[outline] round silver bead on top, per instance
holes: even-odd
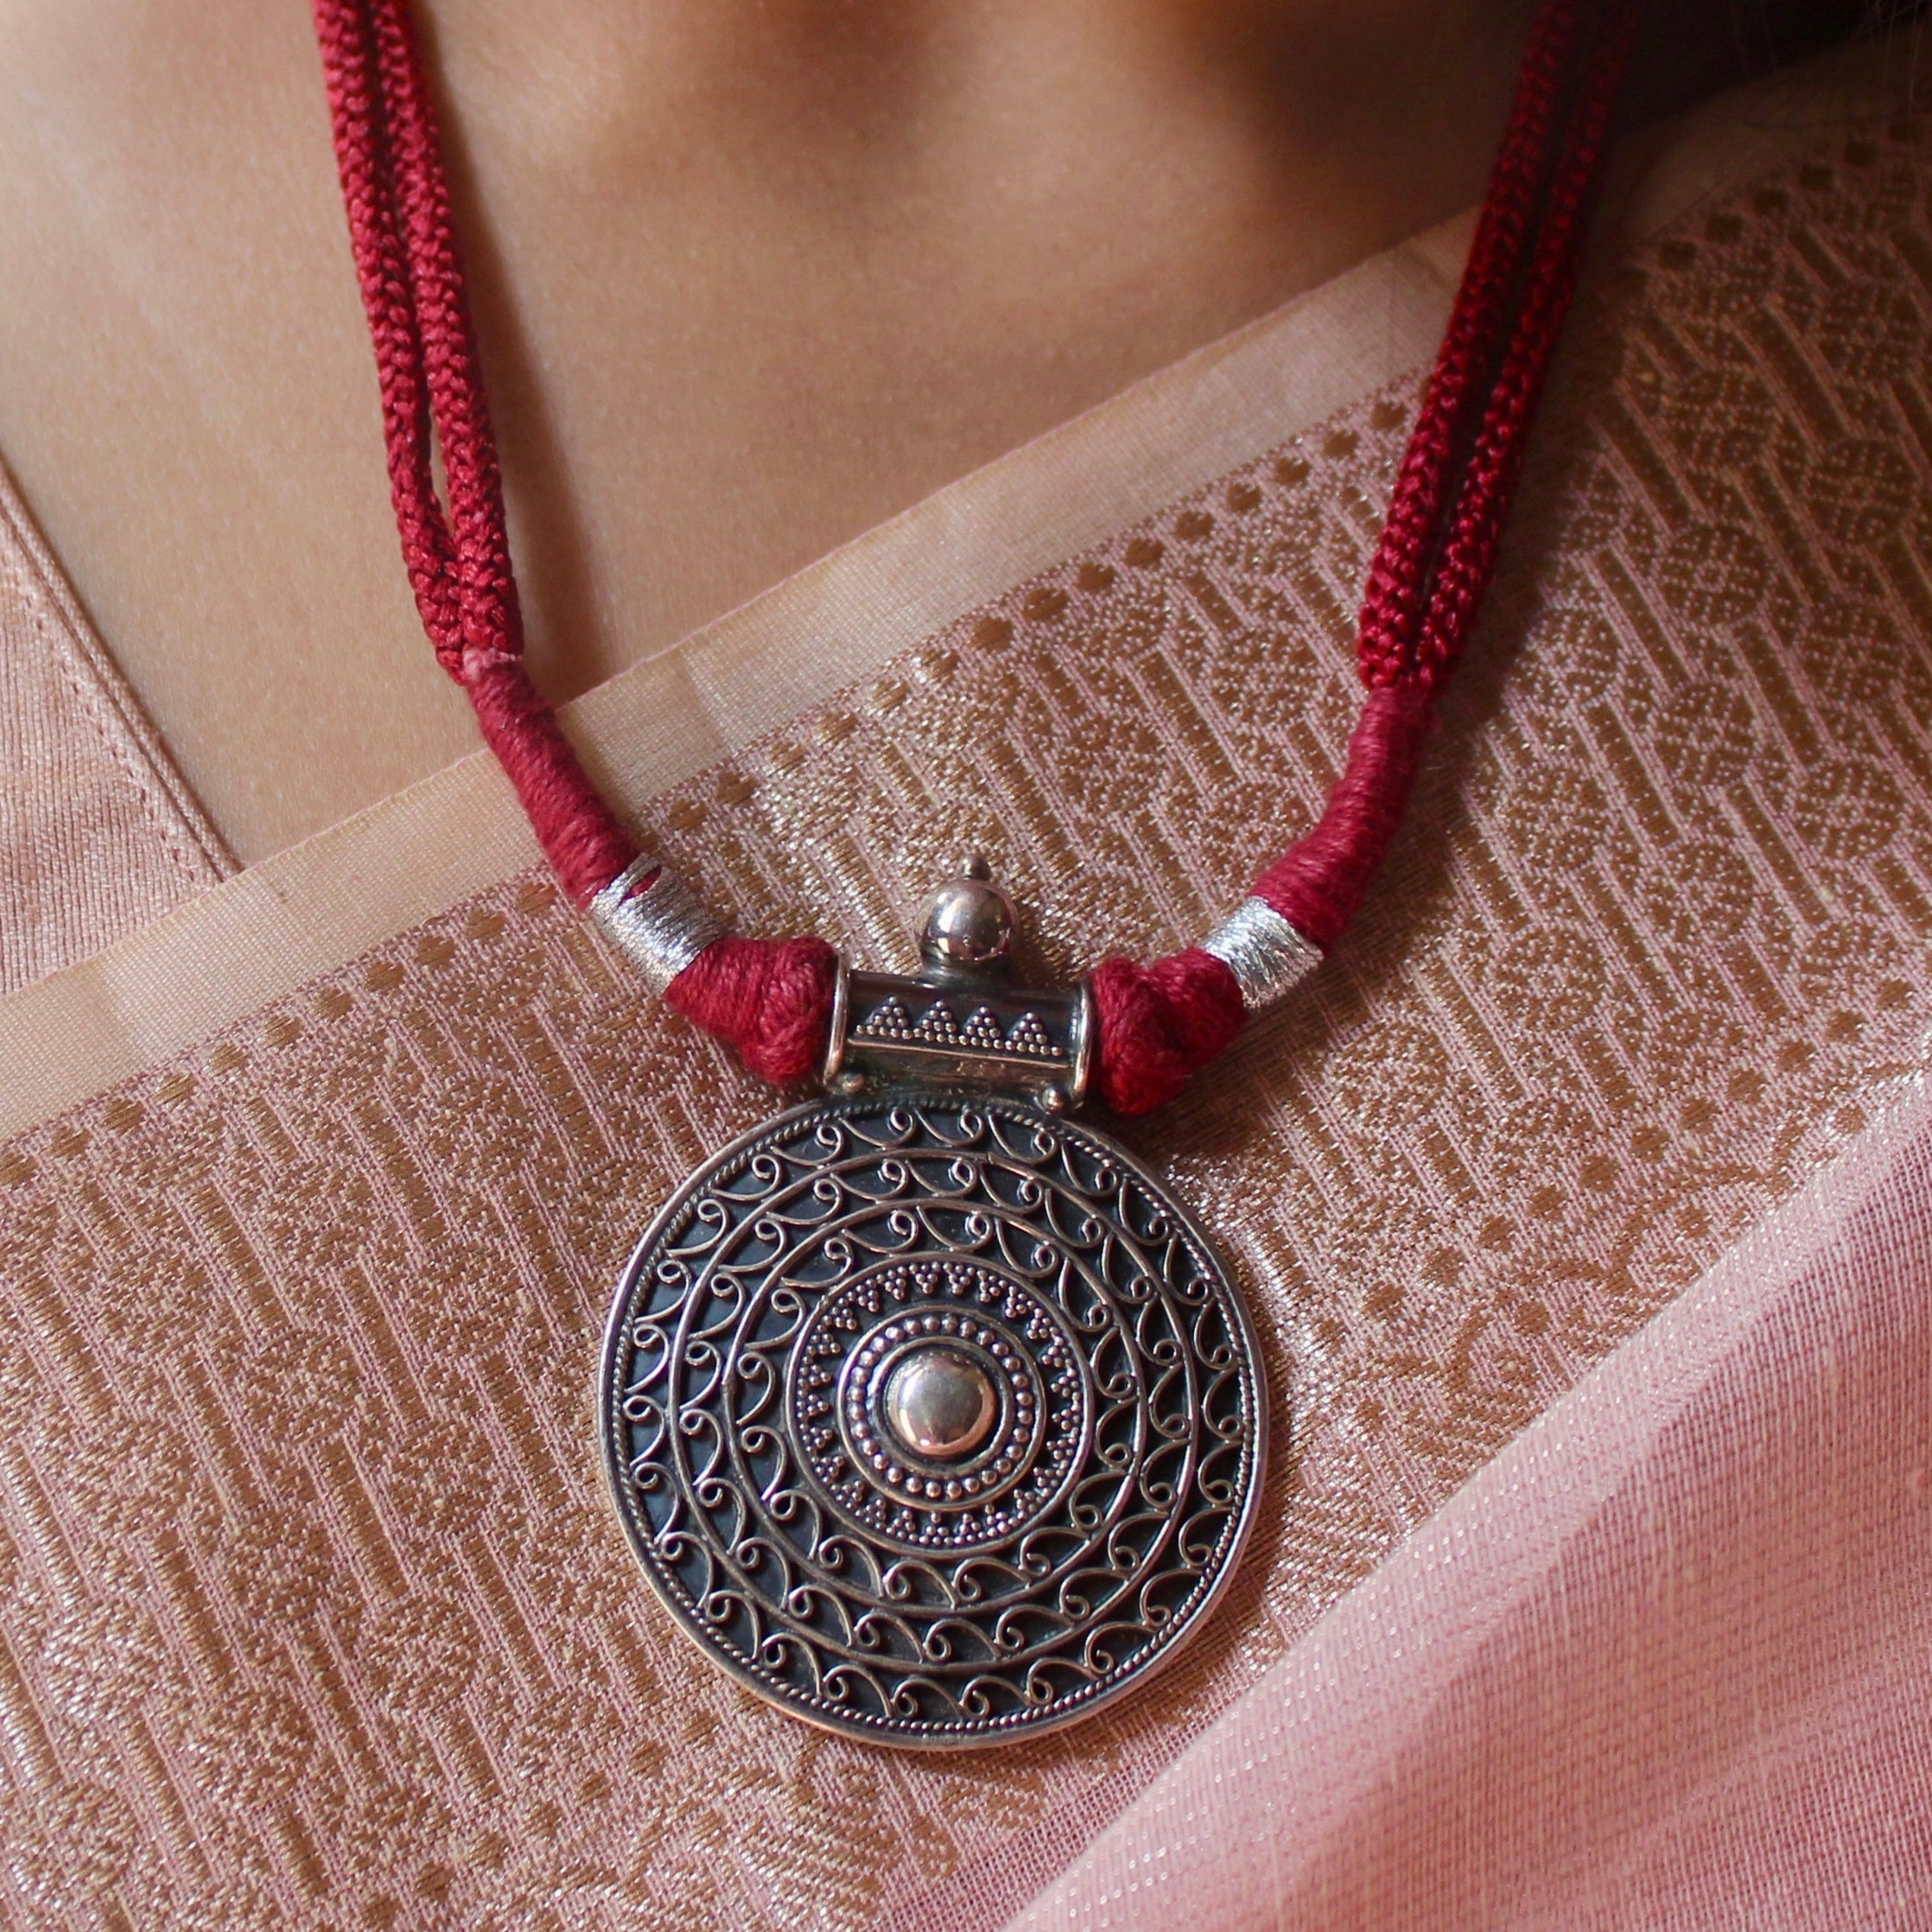
[[[1010,956],[1018,918],[1010,897],[992,881],[990,867],[984,858],[975,855],[964,862],[960,874],[939,887],[930,906],[919,940],[922,958],[929,968],[942,972],[982,972],[1003,969]]]

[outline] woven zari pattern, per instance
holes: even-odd
[[[1187,1664],[1093,1727],[982,1758],[913,1763],[818,1737],[753,1704],[690,1651],[633,1574],[596,1471],[590,1399],[607,1288],[634,1233],[685,1169],[767,1105],[720,1055],[643,1000],[600,942],[534,880],[493,891],[0,1154],[0,1916],[22,1926],[818,1929],[996,1923],[1410,1525],[1853,1133],[1884,1082],[1921,1064],[1932,972],[1932,221],[1917,123],[1872,130],[1697,215],[1597,283],[1560,381],[1497,594],[1392,866],[1341,951],[1178,1107],[1132,1135],[1216,1229],[1254,1298],[1274,1376],[1281,1450],[1245,1580]],[[816,920],[874,964],[898,963],[921,889],[976,847],[1039,914],[1039,967],[1175,944],[1225,913],[1262,855],[1318,809],[1358,701],[1349,620],[1414,397],[1404,385],[1011,594],[652,810],[667,855],[762,929]]]

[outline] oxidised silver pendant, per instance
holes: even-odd
[[[664,1604],[717,1663],[797,1716],[845,1733],[912,1747],[969,1747],[1071,1722],[1147,1677],[1182,1648],[1231,1578],[1256,1508],[1268,1430],[1258,1347],[1241,1296],[1198,1225],[1124,1149],[1066,1117],[1085,1084],[1086,993],[1023,994],[1005,982],[1011,908],[981,877],[944,887],[926,926],[922,976],[844,975],[828,1070],[833,1096],[792,1110],[720,1153],[685,1184],[645,1236],[621,1276],[606,1338],[601,1401],[607,1474],[632,1544]]]

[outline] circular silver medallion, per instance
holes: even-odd
[[[645,1236],[621,1277],[607,1335],[600,1404],[607,1475],[632,1545],[664,1604],[719,1664],[798,1717],[843,1732],[905,1746],[970,1746],[1071,1721],[1152,1674],[1194,1632],[1232,1574],[1257,1503],[1267,1408],[1254,1332],[1238,1293],[1198,1226],[1123,1150],[1101,1135],[1016,1098],[922,1094],[823,1101],[788,1113],[715,1156],[687,1182]]]

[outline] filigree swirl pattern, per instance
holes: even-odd
[[[664,1603],[718,1662],[794,1713],[831,1728],[919,1746],[967,1745],[1070,1720],[1157,1668],[1195,1628],[1232,1573],[1255,1507],[1265,1446],[1265,1401],[1254,1333],[1238,1294],[1200,1230],[1128,1153],[1100,1135],[1012,1099],[923,1096],[834,1100],[794,1110],[715,1158],[689,1181],[650,1230],[623,1272],[607,1338],[602,1399],[607,1471],[632,1544]]]

